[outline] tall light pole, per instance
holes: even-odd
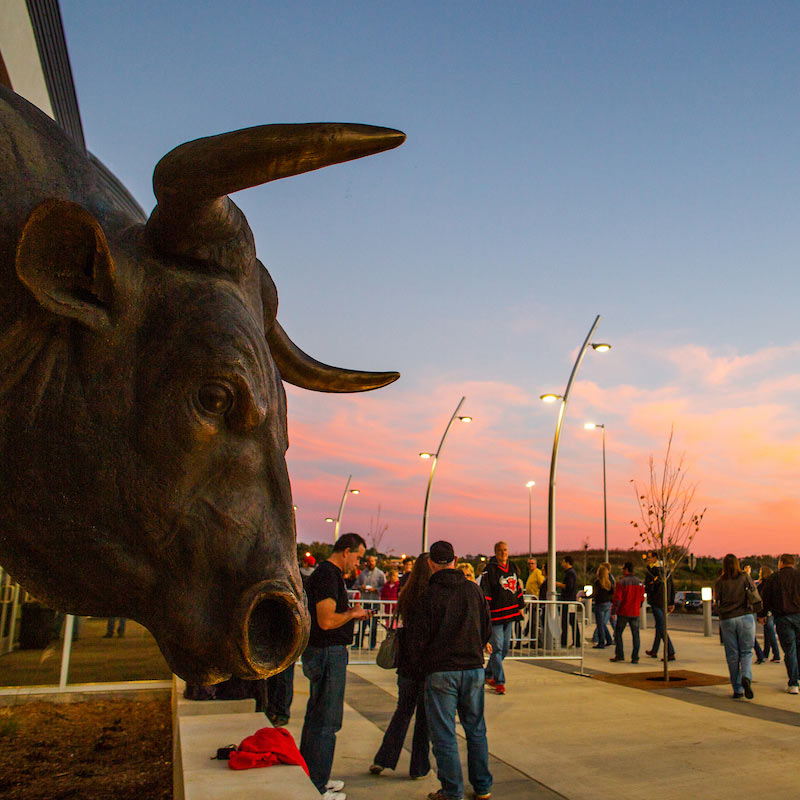
[[[352,475],[349,475],[340,502],[336,519],[326,516],[325,521],[329,523],[335,523],[334,536],[334,543],[338,540],[340,533],[340,527],[346,499],[349,493],[355,495],[360,494],[360,489],[350,489],[350,483],[352,479]]]
[[[563,395],[547,394],[539,396],[543,401],[548,402],[562,401],[559,411],[554,439],[550,468],[548,499],[548,586],[547,594],[548,600],[556,600],[556,543],[555,520],[555,494],[558,454],[561,430],[569,398],[576,374],[589,347],[598,352],[604,352],[610,350],[611,346],[605,343],[591,343],[591,339],[602,317],[598,314],[579,352]]]
[[[528,488],[529,498],[529,554],[528,558],[530,559],[532,556],[532,489],[536,482],[531,480],[524,485]]]
[[[459,411],[466,398],[463,395],[458,404],[445,429],[438,447],[435,453],[423,452],[419,452],[419,457],[423,459],[432,459],[431,467],[424,505],[422,539],[422,552],[428,551],[428,521],[429,503],[435,470],[447,435],[453,423],[457,419],[464,423],[468,423],[472,421],[472,417],[468,416],[458,416]]]
[[[603,472],[603,491],[604,513],[604,561],[609,562],[608,545],[607,516],[607,494],[606,471],[606,452],[605,439],[606,429],[605,424],[591,423],[585,423],[584,428],[588,430],[598,429],[602,429],[602,450]]]

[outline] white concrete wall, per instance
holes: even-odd
[[[53,119],[54,115],[47,89],[31,23],[25,0],[0,0],[0,50],[14,90],[16,92],[38,107]]]

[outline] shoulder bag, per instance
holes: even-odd
[[[745,580],[745,591],[748,608],[755,614],[760,614],[763,610],[763,602],[758,590],[751,580]]]
[[[376,665],[384,669],[396,669],[398,666],[399,647],[398,636],[398,629],[394,624],[386,630],[386,635],[384,639],[381,643],[376,658]],[[392,620],[396,623],[396,615]]]

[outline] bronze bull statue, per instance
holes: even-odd
[[[243,214],[226,195],[249,187],[393,148],[406,138],[400,131],[363,125],[328,124],[261,126],[189,142],[168,153],[155,168],[153,183],[158,204],[148,220],[132,218],[98,178],[97,169],[48,117],[9,90],[0,90],[0,562],[30,593],[71,614],[129,617],[151,630],[172,670],[190,682],[213,683],[228,677],[259,678],[275,673],[297,658],[307,640],[308,622],[296,560],[294,512],[284,453],[288,447],[283,380],[314,391],[353,392],[379,388],[397,379],[398,373],[353,372],[328,366],[309,357],[290,340],[277,321],[277,290],[256,254],[253,235]]]

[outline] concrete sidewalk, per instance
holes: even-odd
[[[798,748],[795,728],[800,725],[800,696],[785,694],[786,676],[783,664],[753,665],[755,699],[732,700],[730,685],[643,691],[575,675],[577,662],[527,662],[506,660],[507,695],[486,694],[486,714],[495,800],[633,798],[728,800],[741,794],[745,775],[769,774],[770,791],[790,798],[800,794],[795,774]],[[396,694],[395,673],[369,665],[349,668],[347,703],[342,731],[338,734],[333,777],[344,780],[349,800],[424,798],[439,787],[434,771],[424,780],[411,781],[408,777],[409,752],[404,751],[396,772],[373,776],[367,772],[394,709]],[[672,636],[678,657],[671,667],[727,677],[727,665],[718,638],[677,631]],[[639,665],[608,662],[613,650],[586,650],[587,672],[617,673],[658,670],[661,663],[644,655],[652,640],[652,630],[643,632]],[[309,686],[298,669],[290,729],[298,742]],[[630,634],[625,632],[626,657],[630,658]]]

